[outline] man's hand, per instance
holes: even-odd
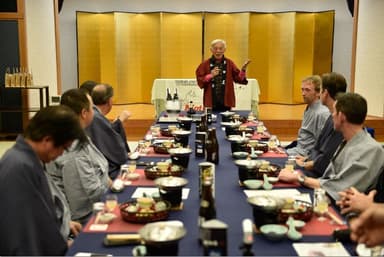
[[[73,235],[77,236],[80,232],[82,228],[82,226],[79,222],[71,221],[70,222],[70,230]]]
[[[241,70],[246,71],[247,67],[251,61],[249,58],[243,65],[242,64]]]
[[[211,75],[214,77],[218,75],[220,71],[220,70],[217,66],[215,67],[211,70]]]
[[[345,214],[351,212],[361,212],[368,208],[374,201],[374,197],[376,193],[376,190],[371,190],[367,196],[366,194],[359,192],[356,188],[352,187],[338,193],[340,197],[338,201],[336,203],[341,209],[341,214]]]
[[[124,110],[119,116],[118,118],[122,123],[128,120],[131,115],[131,112],[130,112],[126,110]]]
[[[353,219],[350,221],[351,235],[351,239],[359,243],[364,243],[368,247],[375,246],[384,243],[384,235],[383,231],[384,227],[384,209],[383,204],[373,203],[370,207],[364,210],[358,217]]]
[[[292,172],[291,170],[286,169],[282,169],[278,175],[279,181],[285,181],[283,182],[293,183],[298,182],[298,176],[302,173],[295,172],[297,171]]]

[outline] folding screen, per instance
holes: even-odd
[[[260,102],[270,102],[291,104],[302,102],[300,86],[304,77],[313,74],[321,74],[332,70],[332,58],[334,11],[328,11],[317,13],[286,12],[282,13],[256,13],[252,12],[234,13],[166,13],[162,12],[152,13],[110,13],[96,14],[77,12],[79,77],[79,83],[89,79],[109,83],[114,86],[116,92],[115,103],[122,104],[140,102],[149,102],[153,80],[157,78],[193,78],[196,67],[204,59],[210,56],[210,42],[217,37],[227,40],[227,50],[225,55],[230,58],[240,67],[248,58],[252,60],[248,70],[248,77],[258,79],[261,91]]]

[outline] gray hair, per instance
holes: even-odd
[[[216,39],[211,42],[211,47],[212,49],[214,45],[218,43],[222,43],[224,46],[225,49],[226,47],[226,41],[222,39]]]

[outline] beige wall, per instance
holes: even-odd
[[[357,45],[356,56],[355,92],[363,95],[368,100],[368,113],[375,116],[384,117],[384,32],[383,26],[384,24],[384,17],[382,13],[384,9],[384,0],[360,0],[358,23]]]
[[[347,5],[345,0],[255,0],[243,0],[239,1],[227,0],[221,0],[219,5],[217,0],[144,0],[115,0],[111,1],[103,0],[65,0],[60,16],[60,36],[61,56],[62,78],[63,92],[68,87],[73,87],[78,84],[77,77],[76,27],[76,11],[105,12],[111,11],[132,12],[156,12],[160,11],[171,12],[198,12],[202,11],[213,12],[242,12],[246,11],[261,12],[307,11],[312,12],[331,10],[335,10],[335,32],[332,63],[334,71],[338,71],[346,76],[348,81],[350,77],[352,38],[353,20],[348,10]]]
[[[54,20],[54,0],[36,0],[30,1],[26,0],[25,3],[26,29],[27,39],[27,45],[28,67],[32,70],[34,82],[35,85],[49,85],[50,89],[50,95],[57,95],[57,79],[55,33]],[[38,106],[38,90],[30,90],[30,107]]]
[[[116,11],[139,12],[159,11],[182,12],[203,11],[201,10],[223,12],[250,11],[271,12],[292,10],[299,11],[317,11],[333,9],[336,11],[335,22],[335,33],[333,55],[333,70],[344,74],[350,82],[351,55],[352,51],[352,36],[353,20],[348,11],[345,0],[293,0],[289,1],[283,0],[266,0],[262,1],[248,0],[243,0],[240,5],[238,1],[222,0],[218,6],[216,0],[178,0],[177,5],[174,0],[116,0],[112,1],[98,0],[65,0],[60,17],[60,33],[62,80],[62,86],[64,91],[77,85],[76,18],[76,10],[87,11]],[[382,31],[384,19],[380,13],[384,6],[384,0],[361,0],[357,41],[355,87],[355,91],[367,98],[369,103],[369,114],[384,117],[384,82],[383,78],[384,72],[383,66],[384,58],[384,35]],[[26,7],[28,62],[34,74],[35,83],[49,84],[52,96],[57,93],[55,45],[54,37],[53,0],[26,0]]]

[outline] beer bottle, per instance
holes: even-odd
[[[170,90],[168,87],[166,90],[166,101],[172,101],[172,94],[171,96]]]
[[[199,215],[198,221],[199,231],[199,242],[201,243],[203,236],[202,229],[201,227],[204,222],[208,220],[215,219],[216,217],[216,211],[215,204],[212,192],[212,177],[206,177],[203,182],[202,189],[202,194],[200,202]]]
[[[188,115],[187,116],[191,117],[193,116],[191,115],[196,113],[194,109],[194,106],[193,101],[190,101],[189,104],[189,108],[187,112]]]
[[[174,101],[178,101],[179,99],[177,88],[175,88],[175,92],[173,98]]]
[[[208,134],[205,146],[206,152],[206,161],[211,162],[217,164],[219,163],[219,146],[218,141],[216,135],[216,130],[215,128],[211,128],[208,130]]]
[[[206,106],[205,111],[207,118],[207,124],[210,125],[212,124],[212,108],[207,107]]]
[[[207,132],[208,128],[207,122],[206,115],[202,115],[201,118],[200,124],[199,125],[198,132]]]

